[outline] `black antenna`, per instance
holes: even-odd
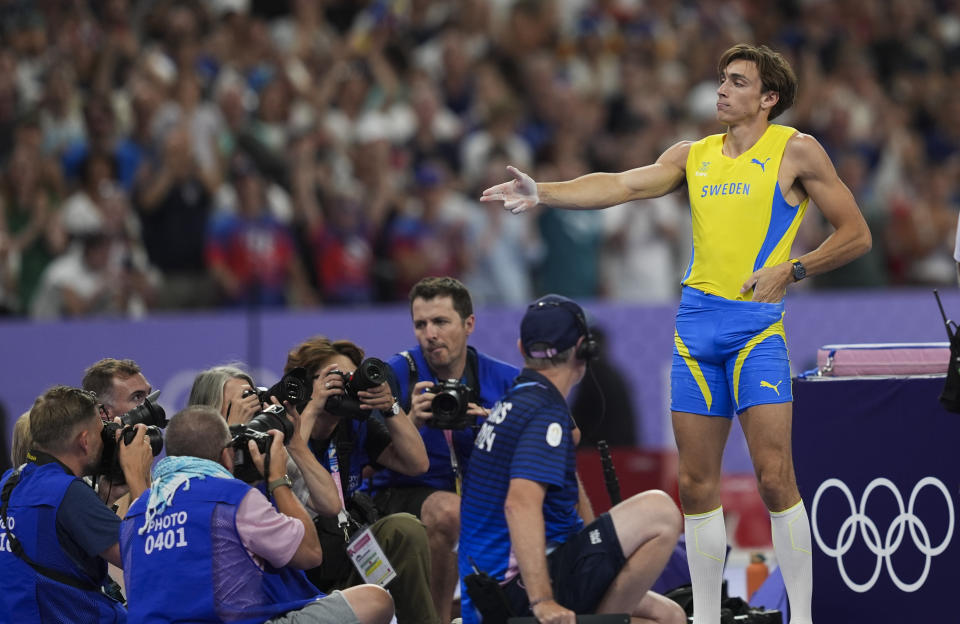
[[[938,306],[942,316],[949,340],[952,342],[957,330],[957,324],[953,321],[947,319],[939,294],[937,289],[933,289],[933,293],[937,301]]]
[[[611,501],[611,507],[619,504],[622,500],[621,492],[617,476],[607,442],[604,440],[598,440],[596,446],[599,452],[606,488]]]

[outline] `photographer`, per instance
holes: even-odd
[[[299,570],[318,565],[324,556],[312,523],[284,477],[270,482],[267,489],[277,508],[258,490],[232,476],[234,454],[229,430],[219,412],[207,406],[190,406],[170,420],[166,435],[167,457],[156,464],[151,490],[136,500],[122,524],[121,545],[124,560],[131,564],[125,572],[131,621],[219,621],[280,624],[359,622],[363,624],[386,624],[394,614],[389,594],[375,585],[362,585],[323,598]],[[284,474],[287,458],[281,431],[271,430],[272,439],[267,456],[270,475]],[[252,439],[247,448],[262,475],[266,460]]]
[[[459,545],[459,570],[464,579],[478,568],[499,583],[510,610],[517,616],[533,616],[542,623],[573,624],[577,613],[626,613],[645,622],[680,624],[687,620],[678,604],[649,590],[669,558],[682,527],[680,511],[665,492],[649,491],[634,495],[586,525],[576,510],[579,496],[575,450],[578,432],[565,400],[570,391],[583,378],[588,360],[595,356],[596,347],[579,304],[559,295],[547,295],[529,306],[521,322],[519,346],[526,366],[513,386],[497,404],[480,431],[464,483],[461,531]],[[476,608],[487,612],[497,606],[470,592],[471,581],[466,579],[461,612],[465,624],[478,622]]]
[[[4,473],[1,488],[0,566],[5,571],[0,577],[0,610],[13,622],[125,622],[126,613],[122,606],[102,593],[101,588],[106,579],[107,562],[123,567],[118,543],[120,520],[81,478],[93,474],[102,460],[104,424],[99,415],[97,397],[89,392],[65,386],[54,386],[39,397],[30,411],[29,424],[33,444],[24,466]],[[120,465],[131,492],[138,496],[149,487],[149,471],[153,456],[144,425],[138,424],[132,431],[129,443],[121,441],[121,430],[116,433]]]
[[[454,591],[458,580],[455,549],[460,529],[460,495],[462,478],[476,435],[475,427],[486,417],[489,409],[508,389],[519,372],[517,368],[478,352],[466,344],[476,325],[470,293],[458,280],[450,277],[428,277],[415,284],[409,295],[411,315],[418,345],[387,360],[400,386],[400,402],[414,420],[424,441],[429,459],[429,468],[425,474],[413,477],[390,470],[381,471],[374,476],[375,502],[387,513],[408,512],[420,518],[426,527],[431,553],[431,593],[440,621],[450,622]],[[462,388],[457,401],[466,408],[462,415],[470,426],[459,430],[441,429],[430,426],[435,416],[432,406],[437,394],[429,391],[447,379],[469,387],[469,392]]]
[[[388,584],[396,603],[397,620],[401,624],[414,623],[435,624],[440,621],[433,607],[430,591],[430,564],[426,533],[421,523],[409,514],[391,514],[382,518],[366,494],[359,491],[364,466],[375,463],[409,475],[421,474],[427,467],[428,461],[422,440],[408,417],[396,402],[388,382],[389,371],[384,363],[374,359],[364,360],[362,350],[349,341],[331,341],[321,335],[309,339],[290,351],[285,368],[287,373],[300,367],[306,370],[307,379],[312,379],[312,396],[303,409],[301,433],[317,457],[332,474],[342,492],[341,513],[329,514],[319,510],[315,520],[326,555],[323,565],[307,573],[321,589],[346,587],[360,582],[364,579],[351,563],[347,551],[347,537],[354,543],[359,543],[365,525],[369,525],[370,537],[380,548],[396,575]]]
[[[225,365],[211,368],[200,373],[195,378],[188,401],[189,405],[207,405],[218,411],[229,426],[246,425],[263,412],[268,405],[263,403],[252,378],[237,366]],[[289,458],[285,472],[304,489],[304,497],[308,494],[313,507],[328,515],[335,515],[340,508],[339,498],[336,487],[329,473],[317,460],[307,445],[305,435],[291,435],[287,440],[287,450]],[[295,429],[300,429],[305,425],[295,407],[288,404],[284,411],[293,418]],[[262,421],[278,423],[274,426],[285,427],[290,426],[280,421],[273,421],[265,415],[258,423],[257,428],[263,430]]]
[[[130,359],[119,360],[112,358],[103,358],[85,370],[82,385],[83,389],[95,393],[100,402],[103,418],[109,420],[121,416],[143,403],[152,392],[152,388],[136,362]]]
[[[106,423],[121,417],[144,404],[152,389],[137,363],[130,359],[103,358],[85,369],[81,388],[95,394],[99,401],[100,416]],[[130,501],[127,487],[123,484],[112,483],[107,476],[101,475],[100,481],[96,485],[101,497],[107,504],[115,507],[121,517]]]

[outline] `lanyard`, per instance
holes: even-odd
[[[330,468],[330,472],[336,486],[341,503],[341,507],[337,515],[339,528],[344,532],[345,541],[349,542],[349,516],[345,509],[345,501],[336,450],[336,445],[332,439],[327,452]]]
[[[455,480],[455,491],[458,496],[462,495],[462,477],[456,452],[453,442],[453,434],[452,430],[446,429],[443,432],[449,449],[452,468]]]

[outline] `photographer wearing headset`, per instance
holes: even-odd
[[[410,514],[399,513],[382,516],[365,492],[360,491],[364,468],[369,465],[384,466],[406,475],[417,475],[427,469],[428,461],[422,440],[406,413],[399,406],[390,387],[390,371],[383,362],[374,358],[364,359],[364,352],[354,343],[344,340],[332,341],[322,336],[314,336],[289,351],[284,375],[302,368],[311,384],[310,400],[303,407],[298,430],[324,468],[331,473],[340,497],[338,509],[331,514],[316,509],[315,522],[327,555],[321,567],[308,571],[308,576],[322,589],[348,587],[360,582],[377,582],[389,588],[395,600],[397,621],[401,624],[415,623],[436,624],[440,621],[431,601],[430,586],[430,563],[426,532],[422,524]],[[367,561],[361,573],[350,559]],[[306,494],[295,479],[295,491]],[[358,556],[349,554],[359,548]]]
[[[261,475],[268,474],[267,495],[273,498],[274,505],[257,489],[233,477],[235,440],[221,414],[209,406],[190,406],[171,418],[166,434],[166,457],[154,467],[152,488],[132,504],[121,528],[121,547],[124,561],[130,563],[125,572],[131,621],[223,621],[254,624],[338,624],[342,622],[385,624],[393,617],[392,599],[382,588],[367,584],[324,597],[300,571],[320,564],[324,555],[311,520],[291,489],[288,477],[272,479],[286,470],[287,458],[282,431],[255,432],[244,448]]]
[[[491,577],[513,614],[556,624],[573,624],[577,614],[626,613],[647,623],[682,624],[687,620],[678,604],[649,590],[669,558],[682,526],[680,512],[667,494],[659,491],[642,492],[620,503],[591,522],[585,522],[576,507],[581,493],[576,473],[576,445],[580,436],[565,399],[571,390],[584,376],[588,360],[596,356],[596,347],[579,304],[565,297],[550,294],[531,303],[522,319],[518,344],[526,366],[511,389],[501,398],[479,432],[464,484],[458,569],[465,579],[477,568]],[[470,593],[471,580],[465,580],[462,607],[464,624],[479,622],[477,608],[486,614],[503,605],[486,603],[482,592]]]
[[[30,411],[29,424],[33,445],[22,468],[5,472],[0,489],[0,542],[0,568],[0,608],[13,622],[126,622],[126,612],[122,605],[100,591],[107,578],[107,562],[123,567],[118,543],[120,520],[81,478],[98,472],[104,449],[104,425],[98,410],[98,399],[93,393],[66,386],[54,386],[38,398]],[[106,431],[117,448],[119,463],[131,494],[138,497],[150,484],[149,471],[153,456],[144,424],[130,428]]]

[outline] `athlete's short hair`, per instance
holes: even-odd
[[[798,88],[798,81],[792,68],[785,58],[779,53],[764,45],[755,46],[742,43],[734,46],[727,50],[721,57],[718,64],[718,72],[721,76],[731,62],[739,59],[752,62],[756,65],[762,84],[763,90],[777,92],[779,96],[778,101],[771,110],[768,119],[773,120],[794,104]]]

